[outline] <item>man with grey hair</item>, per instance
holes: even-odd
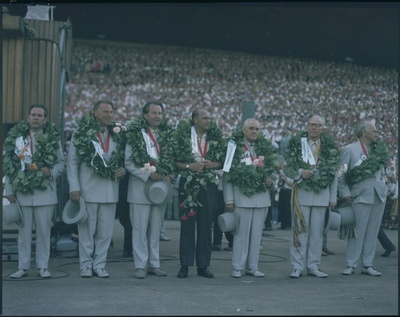
[[[324,119],[318,115],[313,115],[308,118],[307,131],[300,131],[290,137],[285,155],[287,166],[285,172],[287,176],[294,180],[292,192],[293,242],[290,250],[292,269],[291,278],[299,278],[302,274],[303,270],[307,269],[307,274],[323,279],[329,275],[319,270],[319,265],[321,261],[322,245],[326,211],[328,207],[332,209],[336,207],[337,185],[337,173],[339,165],[339,150],[333,137],[326,130]]]
[[[358,123],[355,129],[355,134],[358,139],[357,141],[343,147],[341,154],[341,163],[343,167],[345,163],[348,167],[347,172],[342,174],[338,183],[338,193],[340,198],[346,203],[353,203],[356,222],[356,235],[348,238],[346,257],[347,268],[341,273],[344,275],[352,275],[361,259],[361,273],[373,276],[380,276],[382,272],[379,272],[373,268],[373,261],[375,254],[378,233],[380,227],[385,205],[387,193],[387,186],[385,180],[385,166],[389,159],[389,153],[385,144],[378,139],[378,132],[375,126],[372,122],[363,120]]]
[[[271,203],[270,190],[273,185],[273,175],[278,164],[272,143],[260,130],[260,122],[252,117],[244,121],[243,127],[238,127],[229,138],[226,158],[224,166],[223,183],[223,193],[226,212],[234,212],[237,222],[237,227],[233,241],[232,265],[233,269],[231,277],[241,278],[243,270],[248,275],[256,277],[264,277],[264,273],[260,272],[258,267],[260,246],[264,223]]]

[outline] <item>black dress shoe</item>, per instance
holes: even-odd
[[[124,251],[123,253],[123,257],[133,257],[132,250],[131,252],[127,251]]]
[[[188,267],[186,266],[182,266],[179,272],[178,273],[177,277],[180,278],[186,278],[188,275]]]
[[[336,254],[332,252],[327,249],[328,248],[323,248],[323,253],[325,253],[327,255],[334,255]]]
[[[214,278],[214,274],[210,272],[208,268],[206,267],[201,267],[197,268],[198,275],[201,276],[208,278]]]
[[[221,251],[222,247],[221,249],[221,245],[212,245],[212,250],[215,251]]]
[[[385,250],[385,252],[380,256],[384,257],[387,257],[393,252],[397,249],[396,248],[393,244],[393,246]]]

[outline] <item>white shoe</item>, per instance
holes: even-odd
[[[147,276],[146,275],[145,269],[141,268],[137,268],[134,273],[134,277],[136,277],[138,279],[143,279]]]
[[[316,269],[312,271],[308,271],[307,274],[308,275],[314,276],[320,278],[324,278],[328,276],[329,275],[323,272],[318,269]]]
[[[163,276],[167,276],[167,273],[162,270],[159,268],[148,268],[148,274],[149,274],[161,277]]]
[[[231,276],[235,278],[241,278],[241,270],[236,270],[234,269]]]
[[[376,271],[372,266],[367,268],[362,267],[361,272],[362,274],[366,274],[372,276],[379,276],[383,273]]]
[[[83,278],[91,278],[93,274],[92,269],[88,267],[87,267],[83,269],[82,268],[80,275]]]
[[[100,278],[107,278],[109,277],[109,273],[103,268],[98,268],[94,270],[94,274]]]
[[[265,274],[257,270],[252,270],[246,269],[246,275],[251,275],[255,277],[264,277],[265,275]]]
[[[17,271],[11,274],[10,277],[14,279],[19,279],[25,276],[28,276],[28,274],[27,270],[19,269],[17,269]]]
[[[164,235],[160,235],[160,236],[159,240],[162,241],[169,241],[172,240],[168,237]]]
[[[354,268],[350,266],[348,266],[342,273],[342,275],[350,275],[354,274]]]
[[[302,276],[302,272],[300,270],[296,269],[294,269],[290,275],[290,278],[300,278],[298,277]]]
[[[42,269],[38,269],[38,273],[41,278],[49,278],[51,277],[51,273],[45,268],[40,268]]]

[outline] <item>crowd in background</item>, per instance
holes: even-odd
[[[393,156],[397,158],[398,128],[398,70],[360,66],[349,63],[338,63],[295,58],[275,57],[243,53],[168,46],[142,45],[113,42],[79,40],[75,39],[73,44],[71,68],[67,85],[67,98],[65,112],[65,131],[72,131],[76,128],[78,119],[88,112],[94,101],[104,98],[112,100],[116,106],[115,120],[126,123],[138,116],[144,104],[150,100],[161,100],[165,106],[165,116],[174,127],[181,118],[188,118],[195,107],[208,109],[225,134],[229,135],[233,128],[241,123],[243,101],[254,102],[256,106],[255,117],[261,122],[264,133],[283,147],[286,136],[300,129],[304,129],[309,115],[316,112],[322,114],[340,146],[355,140],[353,130],[355,122],[363,118],[372,120],[388,145]]]

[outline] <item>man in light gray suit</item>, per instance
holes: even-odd
[[[117,201],[119,197],[119,183],[125,172],[123,165],[125,144],[124,133],[125,127],[118,123],[113,122],[113,102],[106,100],[100,100],[94,104],[92,111],[86,116],[81,119],[78,125],[78,129],[74,132],[69,149],[67,163],[67,173],[71,202],[79,203],[80,195],[84,199],[88,215],[87,220],[83,223],[78,223],[79,251],[81,277],[90,278],[94,274],[101,278],[108,278],[109,274],[105,269],[107,254],[112,239]]]
[[[308,120],[307,131],[300,131],[290,137],[285,157],[287,164],[285,172],[294,182],[292,197],[293,240],[290,250],[292,269],[291,278],[299,278],[306,269],[308,274],[323,279],[329,275],[319,270],[322,250],[325,216],[328,206],[332,209],[336,208],[337,186],[337,176],[339,165],[339,150],[333,137],[325,131],[325,121],[320,115],[312,115]]]
[[[5,180],[5,189],[4,194],[11,203],[17,200],[21,208],[24,224],[19,230],[18,239],[18,270],[9,276],[13,279],[18,279],[28,275],[31,260],[32,228],[34,222],[36,230],[36,243],[35,256],[38,273],[41,278],[50,278],[51,274],[48,269],[48,263],[50,255],[50,241],[52,221],[55,207],[58,202],[56,180],[65,171],[65,163],[59,133],[55,128],[54,124],[47,122],[48,112],[47,107],[41,104],[35,104],[30,107],[27,121],[22,121],[10,130],[5,143],[4,171],[6,175]]]
[[[387,190],[385,170],[385,166],[389,159],[389,153],[386,146],[382,141],[378,140],[378,132],[375,126],[372,122],[363,120],[358,123],[355,129],[355,134],[358,139],[356,142],[343,147],[341,154],[341,165],[348,165],[348,170],[339,178],[338,193],[345,203],[353,203],[356,222],[356,237],[352,237],[348,239],[346,258],[347,268],[341,273],[344,275],[352,275],[360,260],[362,265],[361,273],[373,276],[380,276],[382,272],[379,272],[373,268],[373,261],[375,254],[378,233],[380,228],[386,200],[387,196]]]
[[[258,265],[260,246],[264,224],[268,212],[268,208],[271,204],[269,191],[273,184],[272,175],[278,162],[275,158],[273,145],[260,131],[260,124],[256,119],[250,118],[243,123],[243,127],[238,127],[232,134],[228,141],[227,156],[224,166],[223,183],[223,193],[226,212],[234,212],[237,219],[237,229],[234,235],[233,243],[232,264],[233,268],[232,277],[240,279],[243,270],[248,275],[262,278],[265,274],[259,271]]]
[[[134,276],[139,279],[145,279],[147,267],[147,273],[160,277],[168,275],[160,268],[159,251],[159,238],[162,219],[163,219],[168,201],[159,197],[149,197],[150,186],[162,182],[165,186],[165,197],[172,197],[173,187],[171,183],[174,178],[173,173],[175,166],[173,138],[173,130],[164,117],[162,103],[157,101],[149,101],[143,108],[141,116],[129,125],[125,155],[125,166],[129,173],[128,193],[127,200],[129,204],[132,227],[132,241],[135,269]],[[160,201],[153,200],[156,198],[160,198]]]

